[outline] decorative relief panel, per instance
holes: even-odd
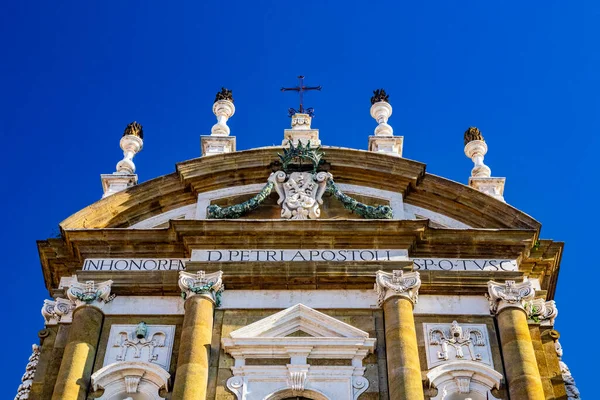
[[[175,329],[175,325],[147,325],[143,322],[137,325],[112,325],[103,366],[106,366],[115,362],[122,361],[129,361],[144,362],[156,364],[168,371],[172,352]]]
[[[483,363],[493,368],[493,364],[486,324],[458,324],[456,320],[451,323],[424,323],[424,329],[427,358],[427,365],[428,369],[448,362],[464,360]]]

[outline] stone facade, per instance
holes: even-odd
[[[395,136],[387,123],[392,111],[387,100],[375,101],[370,111],[378,124],[367,151],[313,146],[323,141],[308,115],[293,114],[292,129],[285,130],[283,147],[270,147],[238,152],[226,121],[236,112],[230,91],[223,90],[212,107],[218,122],[202,139],[203,157],[178,164],[174,173],[145,183],[130,182],[112,190],[101,200],[61,222],[61,237],[37,242],[49,299],[40,302],[45,325],[17,393],[17,399],[151,399],[270,400],[296,398],[339,400],[348,399],[514,400],[576,398],[580,396],[557,343],[559,333],[552,328],[558,312],[554,299],[563,244],[539,238],[540,223],[503,202],[503,183],[491,192],[474,181],[492,179],[482,159],[487,147],[482,138],[468,141],[467,155],[476,163],[469,187],[426,173],[425,165],[402,158],[403,137]],[[130,162],[137,149],[129,149],[124,158]]]

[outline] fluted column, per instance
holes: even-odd
[[[180,271],[179,286],[185,301],[185,309],[176,374],[172,398],[180,400],[206,400],[214,311],[214,307],[220,305],[220,295],[223,290],[221,271],[206,275],[203,270],[194,274]]]
[[[525,304],[533,298],[535,293],[530,281],[526,281],[518,284],[513,281],[508,281],[501,283],[490,281],[488,287],[491,312],[496,315],[498,325],[510,399],[527,400],[545,400],[544,392],[533,345],[529,330]]]
[[[403,271],[397,270],[390,274],[383,271],[377,271],[375,289],[378,294],[379,305],[383,308],[384,313],[388,382],[390,399],[401,400],[416,400],[424,398],[422,383],[417,340],[413,312],[413,307],[417,300],[418,292],[421,282],[418,272],[403,273]]]
[[[54,400],[84,400],[88,392],[92,370],[102,326],[104,315],[101,309],[104,303],[109,301],[112,281],[107,281],[96,285],[92,280],[84,283],[74,282],[66,291],[67,296],[74,306],[71,326],[56,381],[52,398]]]

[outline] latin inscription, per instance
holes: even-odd
[[[408,261],[408,253],[404,250],[382,250],[378,249],[356,250],[337,249],[325,250],[314,250],[303,249],[299,250],[193,250],[192,257],[192,261],[211,262],[303,262],[301,261],[318,262],[381,261]]]
[[[416,259],[412,259],[414,266],[414,270],[419,271],[435,270],[454,271],[518,271],[518,266],[516,260],[488,259],[450,259],[430,258]]]
[[[184,270],[186,260],[182,259],[85,259],[82,270],[87,271],[169,271]]]

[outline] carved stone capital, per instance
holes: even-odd
[[[418,290],[421,284],[420,276],[418,272],[410,272],[406,273],[401,270],[394,270],[393,273],[389,273],[382,271],[377,271],[376,276],[375,290],[378,296],[378,305],[381,307],[388,298],[396,296],[404,297],[409,300],[414,304],[417,304],[418,294]]]
[[[69,300],[75,304],[75,308],[86,305],[94,306],[101,309],[105,303],[112,300],[111,294],[112,279],[98,284],[93,281],[79,282],[76,281],[71,284],[66,291],[66,294]]]
[[[75,304],[69,300],[62,298],[58,298],[55,300],[44,300],[44,304],[42,308],[41,312],[44,318],[46,326],[55,325],[59,323],[72,323],[72,313],[75,307]]]
[[[178,284],[182,292],[182,296],[184,300],[193,296],[198,295],[204,296],[214,302],[217,308],[219,307],[221,302],[220,298],[224,288],[222,281],[222,271],[218,271],[210,274],[206,274],[205,271],[199,271],[195,273],[180,271]]]
[[[540,298],[526,302],[524,305],[529,321],[533,323],[539,323],[543,326],[553,326],[556,318],[558,314],[558,310],[556,304],[554,300],[546,301]]]
[[[519,283],[515,283],[515,281],[508,280],[504,283],[501,283],[493,281],[488,281],[488,298],[490,305],[490,309],[491,313],[496,315],[502,310],[506,308],[517,308],[525,310],[525,302],[532,300],[535,294],[535,291],[530,281],[526,281]]]

